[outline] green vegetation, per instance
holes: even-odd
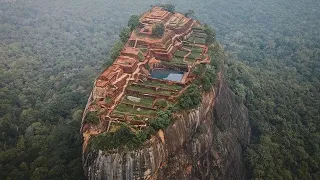
[[[193,59],[195,62],[195,59],[200,58],[201,52],[193,51],[187,56],[189,59]]]
[[[189,53],[188,51],[180,50],[179,50],[175,52],[174,55],[174,56],[182,58]]]
[[[158,4],[157,6],[161,7],[165,10],[170,11],[168,12],[174,13],[175,9],[175,6],[172,4]]]
[[[130,36],[131,32],[130,28],[126,27],[122,29],[119,35],[121,42],[125,44],[128,40]]]
[[[208,38],[195,37],[194,40],[195,43],[198,44],[204,44],[208,43],[213,42],[213,41],[209,39],[208,41]]]
[[[188,64],[182,61],[181,62],[181,58],[175,57],[170,61],[169,62],[163,61],[161,62],[165,67],[172,68],[187,69],[188,68]]]
[[[219,47],[221,46],[214,46],[216,47],[210,49],[209,52],[208,52],[211,58],[211,61],[209,65],[207,65],[201,64],[195,67],[192,71],[195,75],[199,76],[197,79],[196,84],[200,85],[204,91],[210,91],[216,81],[217,77],[217,74],[221,69],[224,63],[225,56],[223,50]]]
[[[171,86],[171,84],[169,85],[164,82],[157,81],[153,80],[154,81],[149,80],[147,81],[146,81],[141,84],[146,85],[158,87],[160,87],[168,89],[177,90],[181,90],[182,88],[182,86],[177,84],[173,84]]]
[[[204,30],[207,35],[205,42],[205,43],[209,45],[215,42],[215,40],[216,34],[214,30],[207,25],[203,26],[206,28]]]
[[[168,95],[172,95],[173,93],[172,91],[162,90],[161,89],[157,91],[151,88],[149,88],[137,85],[132,85],[128,87],[127,90],[135,91],[148,94],[153,94]]]
[[[195,84],[191,84],[187,89],[180,97],[179,102],[179,106],[183,109],[192,109],[198,107],[201,102],[201,96],[199,88]]]
[[[135,97],[140,98],[140,102],[139,103],[133,102],[127,99],[127,95],[126,98],[123,99],[122,102],[125,102],[133,104],[138,104],[138,105],[140,104],[144,106],[151,107],[153,103],[154,100],[155,99],[147,96],[137,95],[128,95],[131,96]]]
[[[157,112],[157,117],[153,119],[150,121],[150,125],[154,130],[165,129],[173,122],[172,116],[172,112],[173,112],[171,108],[167,108],[169,109],[165,111],[161,111]]]
[[[100,121],[98,117],[98,113],[95,111],[91,111],[87,113],[84,121],[86,122],[84,123],[97,124],[100,122]]]
[[[141,52],[146,53],[148,50],[148,48],[140,48]]]
[[[189,42],[184,42],[182,47],[186,49],[191,50],[192,46]]]
[[[165,31],[164,24],[162,23],[158,23],[160,24],[155,24],[152,28],[152,35],[156,37],[162,37]]]
[[[142,53],[140,52],[138,53],[139,61],[144,61],[144,57]]]
[[[223,66],[224,56],[224,54],[222,50],[219,46],[215,46],[214,48],[209,50],[209,52],[208,52],[211,57],[211,61],[210,64],[206,65],[204,64],[200,64],[195,67],[192,69],[192,73],[199,77],[197,78],[195,83],[200,86],[201,86],[204,91],[210,91],[216,81],[217,75],[217,73],[221,70],[221,66]]]
[[[103,133],[98,135],[91,138],[89,142],[89,147],[96,150],[97,149],[107,151],[117,150],[124,151],[129,150],[133,150],[141,147],[146,140],[153,134],[160,129],[166,129],[173,121],[172,115],[173,107],[169,107],[167,110],[158,112],[156,117],[150,121],[150,126],[143,130],[133,133],[131,129],[125,124],[121,125],[119,129],[115,132]]]
[[[193,33],[186,41],[189,43],[201,44],[205,44],[207,43],[206,40],[208,39],[207,36],[203,37],[199,37],[201,36],[201,33],[198,37],[197,35],[198,35],[197,33]],[[213,42],[212,40],[211,44]]]
[[[189,10],[185,13],[183,14],[187,17],[191,17],[190,18],[194,17],[195,13],[193,10]]]
[[[116,42],[112,49],[110,54],[111,54],[110,56],[113,61],[119,56],[121,51],[123,48],[124,44],[122,42],[118,41],[119,42]]]
[[[216,76],[217,76],[216,72],[217,72],[211,65],[207,65],[206,69],[204,74],[200,79],[201,84],[204,91],[208,91],[211,90],[216,80]]]
[[[168,103],[165,99],[158,99],[157,101],[156,99],[155,105],[159,107],[163,108],[167,107]]]
[[[198,52],[196,53],[200,53],[204,50],[202,49],[204,48],[195,46],[191,48],[191,50],[193,53]]]
[[[154,115],[156,112],[153,110],[136,107],[134,109],[132,105],[128,105],[121,103],[117,105],[115,110],[114,111],[118,113],[127,113],[141,115]]]
[[[170,67],[172,68],[176,68],[187,69],[187,63],[182,60],[185,58],[176,56],[168,62],[166,61],[162,61],[161,63],[167,67],[170,68]]]
[[[192,69],[192,73],[196,75],[197,76],[199,76],[203,74],[204,71],[205,73],[206,68],[205,64],[198,64],[200,65],[196,66]]]
[[[105,103],[109,104],[113,102],[112,98],[108,97],[105,98]]]
[[[82,138],[79,132],[81,116],[92,87],[92,83],[97,76],[104,62],[111,61],[108,57],[114,44],[118,39],[119,33],[126,23],[131,14],[141,13],[143,9],[148,9],[155,0],[146,1],[138,0],[133,3],[127,0],[107,2],[103,0],[92,1],[32,0],[28,1],[0,2],[0,116],[0,179],[73,179],[77,180],[84,179],[81,156]],[[249,168],[248,179],[319,179],[320,150],[318,146],[320,137],[319,100],[320,94],[319,53],[320,41],[318,36],[320,15],[318,0],[296,1],[273,0],[265,1],[226,1],[202,1],[196,4],[196,13],[199,20],[217,28],[217,38],[224,47],[227,55],[224,68],[225,75],[239,102],[244,102],[249,110],[249,117],[252,127],[252,141],[249,149],[245,151]],[[213,68],[223,69],[219,64],[223,53],[216,44],[211,53]],[[180,9],[188,9],[196,2],[185,0],[173,1]]]
[[[131,31],[135,29],[136,27],[140,25],[139,17],[140,18],[138,15],[132,15],[129,20],[128,23],[128,27],[129,27]]]
[[[147,138],[146,134],[141,132],[139,132],[136,134],[133,133],[129,127],[124,124],[115,132],[113,133],[103,133],[93,137],[91,139],[89,142],[89,147],[92,149],[98,149],[106,151],[117,150],[123,151],[126,150],[131,150],[140,147]]]

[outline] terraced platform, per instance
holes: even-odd
[[[207,35],[203,26],[197,21],[186,17],[179,13],[173,13],[166,11],[160,7],[154,7],[140,17],[140,24],[137,28],[133,30],[128,41],[122,50],[120,55],[110,67],[106,68],[96,80],[85,110],[82,121],[83,125],[81,129],[85,140],[84,147],[92,136],[96,136],[102,133],[111,133],[115,132],[124,124],[129,127],[132,132],[136,133],[148,127],[150,120],[157,116],[157,112],[166,110],[169,107],[177,104],[181,95],[195,79],[196,75],[192,73],[193,69],[200,64],[210,64],[210,58],[208,55],[208,46],[206,42]],[[164,34],[160,37],[154,37],[150,32],[155,25],[160,23],[164,25]],[[169,79],[178,74],[180,78]],[[159,75],[156,73],[163,73]]]

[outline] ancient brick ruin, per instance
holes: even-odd
[[[131,34],[129,39],[119,56],[110,67],[106,68],[96,80],[86,108],[84,112],[82,123],[83,125],[81,130],[85,140],[84,147],[91,136],[97,135],[103,132],[113,132],[117,130],[122,123],[126,123],[134,131],[138,131],[148,126],[149,120],[155,117],[157,111],[164,110],[177,102],[179,97],[195,78],[191,70],[199,64],[205,64],[210,63],[210,58],[208,55],[208,47],[206,44],[206,34],[202,25],[197,21],[186,17],[182,14],[168,12],[159,7],[154,7],[149,11],[144,13],[140,18],[141,25],[136,28]],[[163,23],[165,28],[164,34],[160,37],[154,37],[152,34],[153,25]],[[86,120],[90,113],[94,113],[98,120],[95,124]],[[154,77],[155,72],[160,72],[159,76],[163,74],[162,70],[169,73],[168,77],[163,78]],[[179,80],[170,79],[170,75],[176,76],[176,74],[169,72],[177,72],[177,75],[182,76]]]

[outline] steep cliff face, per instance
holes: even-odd
[[[112,154],[101,151],[87,151],[83,153],[84,170],[89,180],[112,179],[206,179],[244,179],[245,175],[245,170],[243,162],[243,151],[250,139],[250,127],[246,108],[242,105],[237,104],[231,91],[220,77],[215,89],[207,93],[203,94],[201,105],[196,109],[177,115],[175,123],[164,131],[159,133],[145,144],[140,150],[130,152],[112,153]]]
[[[213,107],[208,111],[200,111],[199,125],[197,129],[190,129],[191,135],[187,140],[183,147],[168,160],[167,166],[161,169],[158,175],[159,179],[222,179],[245,179],[245,168],[243,160],[243,152],[245,148],[249,143],[251,134],[250,124],[249,124],[247,108],[243,105],[236,102],[233,94],[223,80],[220,80],[217,85],[216,94]]]

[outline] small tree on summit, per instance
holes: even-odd
[[[162,37],[163,33],[164,35],[164,30],[165,28],[163,23],[159,23],[161,24],[155,24],[157,25],[153,26],[152,31],[152,35],[158,37]]]
[[[129,20],[128,23],[128,27],[129,27],[131,31],[137,27],[139,24],[140,26],[139,16],[137,15],[132,15]]]
[[[163,9],[172,13],[174,13],[175,9],[175,5],[171,4],[158,4],[158,6],[163,8]]]
[[[120,39],[123,43],[126,43],[128,40],[130,36],[131,30],[130,32],[130,28],[126,27],[127,28],[123,28],[120,33],[119,35]]]
[[[196,14],[195,13],[193,10],[189,10],[185,13],[183,14],[187,17],[192,17]]]
[[[215,41],[215,38],[216,34],[214,30],[207,25],[206,24],[204,25],[205,29],[204,30],[207,35],[206,42],[206,44],[210,45],[211,44]]]
[[[182,109],[192,109],[198,107],[201,102],[201,95],[198,87],[194,84],[191,84],[184,93],[180,96],[180,100],[179,104]]]

